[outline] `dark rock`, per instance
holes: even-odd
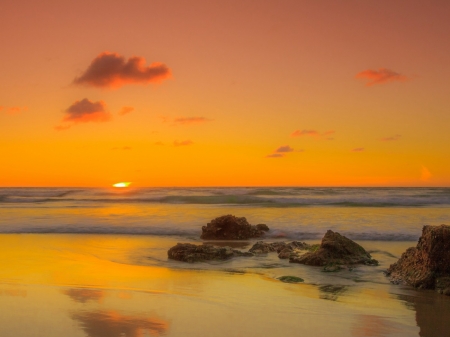
[[[281,259],[287,259],[291,257],[294,253],[292,249],[286,248],[285,248],[279,252],[278,257]]]
[[[303,242],[294,241],[290,243],[280,242],[266,243],[262,241],[259,241],[251,247],[249,251],[256,254],[261,254],[265,253],[274,252],[280,253],[283,251],[285,255],[288,252],[292,252],[297,249],[302,250],[306,250],[309,245]]]
[[[269,231],[269,227],[265,224],[257,224],[256,227],[257,230],[260,230],[265,232]]]
[[[293,242],[285,244],[284,246],[280,246],[277,250],[279,259],[287,259],[291,257],[292,256],[297,256],[301,253],[299,251],[309,250],[311,246],[303,242],[295,241],[293,241]]]
[[[280,250],[286,246],[285,242],[266,243],[262,241],[259,241],[253,245],[250,249],[249,252],[256,253],[254,254],[259,254],[273,252]]]
[[[364,264],[369,264],[373,265],[377,264],[377,261],[372,259],[370,254],[365,251],[364,248],[353,241],[339,234],[339,233],[328,230],[322,240],[320,247],[316,250],[312,249],[308,252],[300,256],[290,256],[290,262],[316,266],[339,265]]]
[[[450,293],[450,226],[443,225],[439,226],[424,226],[421,236],[416,247],[408,248],[398,261],[390,266],[385,274],[390,277],[392,283],[401,284],[399,283],[411,285],[417,288],[434,289],[442,293]]]
[[[278,278],[278,280],[279,280],[286,283],[297,283],[304,282],[304,279],[294,276],[283,276]]]
[[[205,226],[202,227],[202,231],[201,238],[208,240],[242,240],[261,237],[269,230],[267,226],[262,224],[255,226],[249,224],[245,217],[236,217],[232,215],[226,215],[214,219]]]
[[[226,260],[231,258],[235,256],[253,256],[253,254],[246,252],[241,252],[237,250],[234,250],[230,247],[220,247],[214,246],[209,244],[197,245],[186,243],[177,243],[177,245],[169,249],[168,253],[168,257],[175,260],[193,263],[194,262],[198,262],[216,260]]]

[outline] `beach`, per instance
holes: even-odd
[[[449,209],[445,198],[435,198],[436,194],[445,196],[446,189],[413,191],[400,189],[404,203],[418,199],[417,194],[433,196],[418,201],[435,200],[425,205],[363,206],[324,205],[320,204],[303,206],[293,205],[295,197],[304,201],[318,190],[290,191],[273,188],[269,203],[244,203],[245,196],[258,194],[255,189],[238,194],[235,190],[218,189],[222,197],[217,203],[199,203],[199,194],[205,201],[208,194],[203,190],[193,190],[197,202],[157,202],[142,198],[143,191],[129,194],[100,190],[74,193],[69,201],[67,191],[38,189],[17,192],[1,188],[3,196],[0,211],[0,299],[2,314],[0,318],[0,336],[84,336],[88,337],[157,336],[278,336],[286,335],[343,336],[447,336],[450,311],[450,298],[429,290],[416,290],[411,287],[391,284],[383,273],[409,247],[415,246],[423,225],[448,220]],[[271,228],[264,242],[298,240],[317,244],[328,227],[347,235],[361,245],[379,262],[379,266],[362,266],[333,273],[324,273],[322,268],[302,265],[279,259],[276,253],[263,254],[251,257],[236,257],[230,260],[218,262],[186,263],[167,259],[167,250],[179,242],[200,244],[201,226],[214,217],[230,213],[246,217],[253,224],[264,222]],[[218,242],[246,252],[257,240]],[[287,275],[301,277],[305,281],[297,284],[282,283],[278,278]],[[290,205],[273,206],[273,192],[279,200],[287,197],[289,191]],[[348,198],[348,193],[362,193],[357,189],[349,192],[340,190],[322,191]],[[170,190],[160,197],[187,195],[186,191]],[[376,192],[363,191],[372,204],[377,202]],[[113,193],[110,199],[92,197],[96,194]]]

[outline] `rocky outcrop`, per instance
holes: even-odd
[[[289,243],[283,242],[279,242],[267,243],[262,241],[258,241],[250,248],[249,252],[256,254],[263,254],[273,252],[277,252],[279,258],[288,258],[294,251],[301,250],[308,250],[311,246],[303,242],[295,241]]]
[[[390,277],[392,283],[399,284],[408,284],[417,288],[434,289],[443,294],[450,295],[450,226],[442,225],[440,226],[424,226],[422,232],[421,236],[416,247],[408,248],[398,261],[390,266],[385,274]]]
[[[175,260],[192,263],[196,262],[228,260],[236,256],[253,256],[253,254],[248,252],[242,252],[238,250],[235,250],[230,247],[225,246],[225,247],[214,246],[209,244],[197,245],[186,243],[177,243],[177,245],[169,249],[168,253],[168,257]]]
[[[331,266],[360,264],[373,265],[379,264],[376,260],[372,259],[370,254],[365,251],[364,248],[353,241],[339,234],[339,233],[328,230],[323,238],[320,246],[316,250],[314,249],[300,256],[294,255],[289,258],[290,262],[316,266]]]
[[[242,240],[261,237],[269,230],[268,226],[264,224],[259,224],[255,226],[249,224],[245,217],[236,217],[232,215],[226,215],[214,219],[205,226],[202,227],[202,231],[201,238],[208,240]]]

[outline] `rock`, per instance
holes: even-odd
[[[253,254],[248,252],[241,252],[237,250],[234,250],[230,247],[222,247],[214,246],[209,244],[197,245],[186,243],[177,243],[177,245],[169,249],[168,253],[168,257],[175,260],[192,263],[194,262],[198,262],[216,260],[226,260],[231,258],[235,256],[253,256]]]
[[[259,254],[273,252],[277,251],[280,247],[283,247],[287,244],[283,242],[266,243],[262,241],[259,241],[253,245],[248,251],[257,254]]]
[[[260,230],[265,232],[269,231],[269,227],[265,224],[257,224],[256,227],[257,230]]]
[[[294,254],[293,250],[288,248],[285,248],[279,252],[278,257],[281,259],[288,259]]]
[[[245,217],[236,217],[232,215],[226,215],[214,219],[205,226],[202,227],[202,231],[201,238],[208,240],[243,240],[253,238],[257,238],[263,236],[269,229],[266,225],[260,224],[256,226],[250,225],[247,221]]]
[[[407,284],[417,288],[430,289],[435,289],[439,292],[444,293],[450,293],[450,226],[443,225],[439,226],[423,226],[422,235],[419,240],[417,246],[409,248],[404,252],[399,260],[388,268],[386,275],[390,277],[392,283],[400,284]]]
[[[297,283],[304,282],[304,279],[294,276],[283,276],[276,279],[286,283]]]
[[[278,256],[281,259],[287,259],[294,255],[297,256],[301,254],[300,250],[301,251],[309,250],[311,246],[303,242],[295,241],[293,241],[293,242],[285,244],[284,246],[277,248]]]
[[[249,252],[257,254],[262,254],[271,252],[275,252],[279,253],[284,252],[283,255],[288,253],[292,253],[295,249],[303,250],[308,249],[309,245],[303,242],[294,241],[290,243],[280,242],[266,243],[262,241],[258,241],[250,248]]]
[[[377,261],[372,259],[370,254],[365,251],[364,248],[353,241],[339,234],[339,233],[328,230],[322,240],[320,247],[317,249],[311,247],[310,251],[300,256],[290,256],[290,262],[316,266],[361,264],[376,265]]]
[[[440,293],[445,295],[450,296],[450,277],[441,277],[436,279],[436,291]]]

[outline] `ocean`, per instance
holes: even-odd
[[[356,240],[405,241],[414,241],[418,239],[423,225],[437,225],[450,222],[450,188],[344,188],[246,187],[226,188],[215,188],[25,188],[0,188],[0,233],[85,233],[153,235],[160,236],[199,237],[202,227],[215,217],[228,214],[246,218],[251,224],[264,223],[271,229],[267,238],[284,238],[294,240],[320,239],[328,228]]]
[[[449,335],[450,298],[432,291],[391,284],[383,273],[408,247],[415,246],[424,225],[450,224],[450,188],[381,188],[212,187],[198,188],[0,188],[0,266],[0,336],[57,337],[215,336],[221,337],[285,335],[342,336],[440,337]],[[186,263],[167,259],[167,250],[179,242],[201,244],[201,228],[213,219],[226,214],[244,217],[252,224],[265,223],[270,229],[263,240],[270,242],[299,240],[318,244],[328,228],[358,242],[379,262],[378,266],[358,266],[333,273],[323,272],[322,268],[302,265],[279,259],[275,253],[198,263]],[[259,239],[215,243],[246,251]],[[300,277],[305,281],[298,284],[284,284],[279,278],[286,275]]]

